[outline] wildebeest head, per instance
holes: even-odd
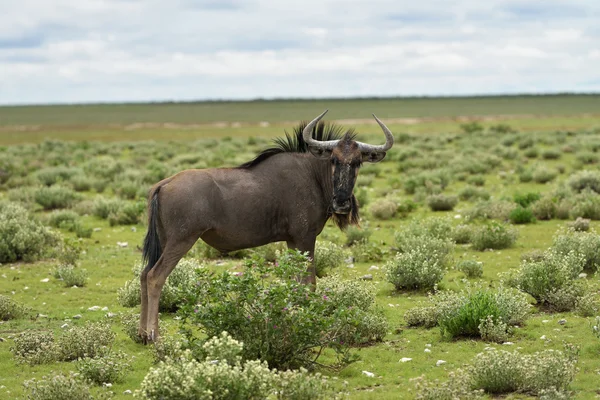
[[[347,134],[340,140],[320,141],[313,139],[312,134],[313,129],[319,121],[329,111],[327,110],[307,125],[303,131],[303,138],[309,147],[309,151],[315,156],[322,159],[329,159],[332,167],[333,191],[333,198],[332,207],[334,212],[338,214],[349,214],[354,206],[352,193],[362,161],[375,163],[381,161],[392,146],[394,141],[391,131],[373,114],[373,116],[382,129],[386,137],[386,143],[382,145],[372,145],[353,140],[355,136]]]

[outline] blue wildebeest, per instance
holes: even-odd
[[[141,309],[139,333],[145,343],[158,339],[158,322],[159,298],[165,281],[178,262],[192,247],[199,238],[222,253],[254,247],[278,241],[286,241],[288,247],[306,252],[313,258],[316,238],[330,217],[342,229],[349,225],[358,223],[358,206],[353,190],[361,162],[380,162],[393,144],[393,134],[374,114],[386,137],[385,145],[370,145],[356,141],[353,129],[342,135],[341,127],[319,123],[327,110],[311,122],[296,129],[296,134],[276,141],[279,146],[263,151],[253,160],[235,168],[193,169],[183,171],[154,185],[149,192],[148,205],[149,227],[144,241],[143,254],[146,266],[141,275]],[[302,280],[307,283],[316,284],[314,264]]]

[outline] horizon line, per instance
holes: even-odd
[[[300,102],[323,101],[351,101],[384,100],[405,100],[428,99],[457,99],[523,97],[547,97],[570,96],[600,96],[600,92],[556,91],[558,92],[534,92],[512,93],[496,93],[486,94],[426,95],[370,96],[340,97],[260,97],[241,99],[214,98],[210,99],[180,100],[151,100],[137,101],[139,100],[111,101],[55,102],[39,103],[12,103],[0,104],[1,108],[20,107],[42,107],[65,106],[98,106],[111,105],[180,104],[241,103],[264,102]]]

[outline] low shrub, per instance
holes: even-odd
[[[363,229],[353,226],[349,226],[346,230],[346,246],[352,246],[357,243],[363,241],[368,240],[372,233],[368,228]]]
[[[503,221],[508,221],[510,214],[517,206],[514,202],[501,200],[499,201],[491,201],[479,202],[471,209],[465,213],[465,217],[467,220],[492,219]]]
[[[596,170],[584,170],[575,173],[567,179],[567,184],[574,192],[579,193],[585,190],[591,190],[596,193],[600,193],[600,171]]]
[[[163,312],[171,312],[176,311],[181,303],[185,301],[185,296],[187,291],[196,284],[196,269],[200,269],[204,268],[197,260],[188,258],[182,258],[167,279],[161,293],[159,304],[159,310]],[[126,282],[124,286],[117,291],[117,301],[124,307],[137,307],[141,302],[140,276],[141,274],[142,266],[141,262],[135,265],[132,270],[134,278]]]
[[[15,335],[13,346],[10,349],[17,363],[25,363],[31,365],[43,364],[53,362],[58,359],[58,349],[53,336],[52,332],[40,331],[26,331]]]
[[[28,400],[53,400],[57,399],[66,400],[81,400],[108,399],[112,397],[108,392],[104,392],[96,397],[92,396],[89,386],[77,375],[71,372],[68,375],[63,373],[55,375],[49,378],[45,376],[41,379],[35,379],[26,380],[23,384]]]
[[[459,263],[457,267],[458,270],[464,273],[467,278],[479,278],[483,276],[483,263],[473,260],[464,260]]]
[[[317,277],[322,277],[326,275],[330,272],[341,267],[345,262],[345,258],[347,258],[347,253],[343,247],[331,242],[322,242],[320,241],[316,243],[314,255],[314,263]]]
[[[435,306],[418,306],[410,309],[405,312],[404,317],[405,321],[408,326],[419,327],[431,328],[437,326],[438,320],[438,311]]]
[[[57,267],[53,274],[56,279],[62,280],[65,287],[84,287],[86,284],[89,276],[87,270],[68,264],[62,264]]]
[[[94,201],[93,208],[93,214],[98,217],[102,219],[108,219],[109,215],[118,213],[122,209],[126,203],[122,200],[118,199],[107,199],[99,195]]]
[[[569,216],[574,219],[579,217],[594,220],[600,220],[600,195],[588,189],[586,189],[575,196],[572,200],[572,207],[570,211]]]
[[[452,211],[458,202],[458,198],[455,196],[450,196],[441,194],[434,195],[428,196],[426,200],[428,205],[432,211]]]
[[[29,212],[24,208],[16,203],[4,202],[0,202],[0,263],[11,263],[20,260],[29,262],[34,261],[39,258],[52,246],[56,244],[59,237],[38,221],[30,216]]]
[[[431,289],[442,280],[445,274],[445,259],[448,253],[442,253],[435,250],[435,246],[415,243],[413,248],[405,248],[403,252],[397,253],[395,257],[386,263],[385,268],[387,281],[393,284],[397,290]],[[436,241],[441,241],[440,239],[430,238],[429,243]]]
[[[374,202],[370,204],[369,210],[372,216],[377,219],[382,220],[388,220],[392,218],[397,214],[398,204],[394,201],[390,199],[382,199]]]
[[[503,338],[502,334],[507,334],[509,326],[522,323],[526,319],[530,306],[525,297],[508,289],[501,289],[497,291],[492,291],[480,288],[474,290],[470,288],[459,294],[438,293],[433,300],[438,308],[438,323],[442,336],[447,336],[452,338],[461,336],[472,337],[481,337],[486,335],[486,339]],[[492,317],[492,322],[495,328],[487,322],[488,317]],[[493,336],[488,333],[492,332]]]
[[[510,221],[514,224],[526,224],[535,222],[535,217],[532,211],[528,208],[524,208],[520,206],[512,211],[509,216]]]
[[[572,230],[567,231],[567,232],[556,235],[553,241],[552,248],[559,254],[566,255],[572,252],[579,255],[583,258],[583,271],[594,273],[600,269],[600,236],[595,232],[583,232]]]
[[[531,295],[540,305],[544,305],[555,311],[565,311],[575,308],[579,298],[585,295],[586,289],[582,282],[575,281],[583,270],[585,260],[583,256],[572,251],[567,254],[563,254],[552,248],[546,252],[541,260],[524,260],[518,270],[507,274],[507,284]]]
[[[9,296],[0,295],[0,321],[6,321],[23,317],[27,312],[26,307],[8,297]]]
[[[144,202],[138,202],[134,203],[127,203],[121,208],[115,212],[111,212],[108,216],[108,221],[111,226],[120,225],[132,225],[140,223],[141,219],[146,207]]]
[[[536,192],[529,192],[524,194],[518,193],[514,194],[513,198],[514,202],[521,206],[522,208],[526,208],[541,198],[540,194]]]
[[[69,181],[71,177],[81,173],[80,169],[61,166],[56,167],[51,167],[45,168],[40,170],[35,174],[40,183],[46,186],[50,186],[55,184],[64,182]]]
[[[516,241],[519,233],[514,229],[498,223],[494,222],[475,228],[471,236],[472,249],[482,251],[489,249],[503,249],[511,247]]]
[[[54,210],[50,215],[48,219],[48,224],[53,227],[67,229],[71,226],[75,224],[79,217],[77,213],[71,210]]]
[[[567,344],[564,351],[556,350],[545,350],[531,354],[522,354],[517,351],[512,352],[490,348],[483,352],[476,355],[470,365],[465,368],[449,374],[449,380],[442,383],[438,381],[429,382],[420,377],[416,382],[417,392],[416,399],[470,399],[481,398],[483,393],[497,396],[512,393],[518,393],[538,396],[542,399],[566,399],[571,397],[568,389],[577,371],[578,350]]]
[[[386,253],[383,249],[383,245],[380,243],[374,243],[364,239],[358,242],[357,242],[351,247],[351,251],[354,261],[359,262],[377,262],[382,261]]]
[[[549,220],[555,218],[557,215],[557,204],[551,197],[545,196],[532,203],[530,208],[535,218],[541,220]]]
[[[527,393],[533,395],[538,395],[544,390],[553,389],[559,391],[566,391],[574,377],[576,372],[577,354],[570,350],[563,351],[553,350],[546,350],[529,355],[522,355],[517,350],[513,352],[491,349],[476,355],[472,365],[469,369],[472,379],[472,384],[474,388],[483,390],[487,393],[496,395],[517,392]]]
[[[590,227],[590,223],[591,221],[592,220],[579,217],[576,220],[568,225],[571,229],[577,232],[585,232],[589,231]]]
[[[97,385],[102,385],[106,383],[115,383],[122,382],[130,365],[127,361],[128,356],[120,351],[112,351],[105,349],[94,357],[86,357],[78,359],[76,366],[77,370],[84,379]]]
[[[387,332],[388,326],[387,321],[382,312],[375,307],[375,288],[372,284],[362,281],[349,281],[342,280],[337,276],[331,276],[319,280],[316,292],[326,300],[329,306],[327,313],[332,314],[339,310],[346,308],[354,309],[356,314],[353,316],[355,320],[354,326],[347,326],[347,321],[343,320],[337,321],[340,323],[340,331],[344,333],[345,337],[340,337],[339,340],[350,345],[354,345],[381,341]]]
[[[485,189],[479,188],[472,186],[467,186],[461,190],[458,195],[460,199],[465,201],[476,200],[490,200],[490,194]]]
[[[479,285],[468,285],[466,289],[460,292],[440,291],[428,297],[433,306],[419,306],[407,311],[404,318],[409,326],[418,326],[431,327],[439,325],[441,334],[452,338],[464,336],[469,337],[480,337],[492,341],[502,341],[507,337],[512,326],[522,324],[527,319],[531,307],[525,295],[509,288],[501,287],[496,290],[491,290]]]
[[[267,362],[271,367],[284,368],[310,366],[316,361],[313,349],[332,347],[340,362],[347,362],[349,355],[348,339],[357,344],[373,340],[373,332],[369,326],[380,314],[373,310],[366,312],[360,308],[365,304],[361,296],[351,294],[352,290],[359,290],[355,286],[329,288],[331,296],[320,291],[328,288],[322,285],[315,291],[294,279],[306,273],[309,260],[298,251],[289,251],[279,256],[277,268],[257,258],[246,260],[243,272],[232,274],[225,272],[215,274],[203,269],[197,270],[196,284],[188,290],[186,305],[180,311],[186,323],[198,328],[210,338],[226,330],[234,338],[244,343],[243,358],[247,360],[259,359]],[[188,332],[188,341],[195,341],[194,333]],[[271,279],[265,280],[264,275],[269,275]],[[332,282],[329,277],[325,282]]]
[[[86,357],[92,358],[103,355],[107,347],[111,347],[116,335],[111,329],[110,324],[100,322],[92,323],[88,321],[82,326],[75,326],[67,329],[57,338],[56,343],[59,353],[58,358],[62,361],[71,361]]]
[[[554,180],[558,174],[556,170],[548,167],[543,166],[539,166],[533,171],[532,175],[533,181],[537,183],[544,184],[550,182]]]
[[[576,155],[576,159],[579,163],[584,164],[597,164],[600,159],[599,155],[596,153],[589,151],[579,151]]]
[[[452,240],[457,244],[467,244],[471,242],[471,236],[473,232],[473,227],[465,224],[461,224],[454,227],[452,234]]]
[[[53,186],[49,187],[42,187],[36,190],[34,197],[36,203],[40,205],[46,210],[50,210],[62,208],[68,208],[75,204],[80,199],[80,195],[73,191],[71,188],[59,186]]]
[[[556,160],[561,158],[562,153],[557,149],[547,149],[542,152],[542,158],[548,160]]]
[[[132,340],[137,343],[141,343],[142,339],[138,333],[139,323],[140,319],[140,315],[137,313],[126,313],[121,315],[120,319],[121,325],[125,334]]]
[[[417,378],[411,380],[415,382],[416,392],[416,400],[455,400],[453,399],[469,400],[480,399],[483,395],[482,391],[472,390],[472,380],[471,376],[467,371],[459,369],[455,372],[449,372],[449,376],[448,380],[441,382],[437,379],[430,381],[426,380],[424,376]]]
[[[189,350],[183,351],[174,359],[168,358],[157,366],[151,369],[142,382],[141,387],[134,395],[138,398],[144,399],[187,400],[263,399],[272,397],[276,399],[314,399],[321,400],[338,398],[338,395],[326,378],[319,374],[311,375],[305,370],[279,372],[275,370],[270,370],[266,362],[256,360],[244,362],[242,356],[245,344],[234,339],[228,333],[224,332],[218,336],[212,338],[203,344],[202,351],[204,358],[198,359]]]

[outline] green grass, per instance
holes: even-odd
[[[160,161],[169,171],[181,169],[176,156],[212,154],[229,148],[236,158],[224,158],[225,165],[233,165],[240,159],[250,159],[263,144],[246,146],[249,137],[274,137],[293,125],[287,122],[264,127],[254,124],[260,120],[293,121],[315,115],[323,108],[330,107],[333,118],[365,118],[373,110],[381,117],[430,116],[437,118],[468,114],[537,114],[555,116],[546,118],[529,116],[515,117],[508,122],[525,136],[535,138],[539,150],[599,139],[599,132],[564,137],[565,143],[540,143],[556,138],[555,131],[563,129],[591,129],[600,124],[598,115],[578,116],[598,110],[599,96],[556,96],[549,97],[365,100],[318,102],[207,103],[182,105],[64,106],[0,108],[0,125],[43,123],[41,130],[18,132],[0,129],[0,144],[8,145],[0,155],[9,155],[24,147],[8,146],[27,142],[38,143],[47,138],[58,140],[89,141],[89,146],[127,163],[126,168],[144,170],[148,155],[168,155]],[[145,225],[109,227],[108,221],[86,215],[79,220],[86,228],[102,228],[82,241],[85,252],[79,266],[88,270],[90,279],[84,288],[66,288],[50,274],[56,266],[56,260],[0,265],[0,293],[24,304],[32,310],[31,317],[0,323],[0,366],[0,398],[18,398],[23,394],[21,385],[24,380],[60,371],[74,370],[74,364],[64,362],[32,367],[16,365],[10,352],[11,336],[27,329],[51,329],[58,332],[65,322],[71,325],[104,319],[106,312],[86,310],[93,306],[108,307],[110,312],[130,312],[117,303],[117,290],[132,277],[131,268],[141,257],[140,248],[145,232]],[[404,312],[428,298],[424,292],[395,292],[392,284],[386,282],[383,266],[393,255],[394,233],[414,220],[434,216],[446,216],[456,223],[464,222],[464,213],[475,204],[461,200],[453,211],[432,213],[422,200],[407,219],[375,220],[363,210],[363,225],[372,231],[371,241],[387,252],[384,261],[356,263],[354,268],[341,267],[340,273],[347,279],[373,274],[379,306],[383,309],[391,328],[383,343],[358,349],[361,360],[338,372],[323,371],[347,382],[352,399],[393,399],[414,397],[414,386],[409,379],[424,375],[429,379],[446,379],[447,373],[464,365],[489,344],[482,341],[467,339],[451,340],[442,338],[439,329],[407,328],[403,319]],[[405,142],[396,144],[383,163],[363,166],[361,174],[377,171],[366,191],[371,202],[388,194],[401,201],[413,199],[402,191],[402,182],[420,170],[399,172],[399,162],[393,157],[413,146],[419,146],[417,160],[438,157],[440,151],[466,158],[475,158],[499,144],[505,136],[446,134],[460,131],[460,121],[444,118],[412,124],[390,123],[393,132],[416,134]],[[588,320],[572,313],[550,314],[536,310],[534,315],[510,339],[527,354],[549,348],[560,349],[564,340],[581,345],[580,369],[572,385],[578,399],[592,399],[597,395],[600,366],[600,343],[591,333]],[[483,280],[492,286],[501,283],[498,274],[518,267],[522,253],[532,250],[549,248],[556,231],[566,226],[567,221],[552,220],[514,226],[520,234],[514,247],[497,251],[475,251],[468,245],[458,245],[454,251],[452,266],[463,260],[483,261]],[[526,160],[521,150],[516,160],[502,160],[501,166],[486,174],[484,188],[496,199],[512,199],[516,193],[549,193],[556,184],[520,183],[514,170],[520,166],[530,167],[538,163],[551,168],[565,166],[565,172],[557,177],[558,183],[582,167],[576,160],[576,153],[562,153],[559,160]],[[153,363],[150,348],[132,342],[122,331],[117,317],[111,326],[118,333],[115,347],[134,357],[132,367],[124,382],[112,386],[117,399],[132,398],[122,392],[136,389]],[[190,129],[146,128],[131,131],[106,126],[111,123],[130,123],[134,121],[174,121],[178,123],[198,123],[222,119],[252,123],[235,128],[199,127]],[[70,152],[46,151],[37,145],[24,148],[31,150],[28,173],[47,166],[83,162],[96,155],[88,152],[77,162]],[[448,290],[464,288],[463,273],[451,268],[440,285]],[[374,125],[346,123],[373,140],[381,140],[382,136]],[[346,237],[329,222],[320,239],[342,243]],[[468,183],[455,180],[442,193],[456,196]],[[206,138],[226,137],[233,138],[205,151]],[[172,315],[162,314],[160,322],[171,330],[177,327]],[[228,260],[225,264],[212,267],[222,269],[239,269],[240,260]],[[462,155],[463,148],[474,143],[477,151],[467,156]],[[7,197],[7,187],[0,185],[0,200]],[[588,276],[590,283],[598,290],[598,277]],[[392,189],[390,180],[398,180],[400,189]],[[434,365],[440,358],[448,362],[439,368]],[[366,377],[361,371],[374,372],[375,378]],[[93,192],[82,193],[88,199],[96,196]],[[452,162],[444,161],[443,168],[452,168]],[[241,143],[243,151],[236,150],[233,143]],[[127,247],[118,247],[116,242],[129,242]],[[63,230],[63,236],[74,237],[73,233]],[[431,353],[424,352],[426,344],[431,344]],[[557,324],[560,318],[568,319],[565,325]],[[368,271],[371,265],[377,265],[380,270]],[[497,121],[483,121],[484,128]],[[71,319],[76,314],[82,314],[80,321]],[[413,358],[405,363],[398,361],[404,357]],[[600,229],[598,222],[594,221],[591,228]],[[92,141],[115,142],[96,145]],[[139,144],[135,141],[161,141]],[[36,211],[42,218],[48,212]],[[108,188],[105,196],[114,196]],[[84,145],[73,152],[84,151]],[[598,169],[597,164],[585,168]]]
[[[284,129],[289,129],[299,121],[313,118],[325,109],[331,110],[327,117],[333,120],[359,120],[352,123],[359,132],[377,132],[371,112],[387,122],[394,132],[460,132],[458,117],[479,119],[485,127],[504,122],[520,130],[580,129],[600,124],[600,95],[545,95],[541,96],[511,96],[390,98],[295,100],[177,103],[61,105],[33,106],[0,106],[0,146],[26,142],[36,143],[46,139],[86,141],[193,140],[202,138],[230,136],[252,136],[273,137],[281,134]]]
[[[254,122],[267,121],[292,121],[317,115],[327,108],[331,110],[334,118],[339,119],[368,118],[373,111],[381,118],[399,118],[403,117],[426,118],[454,117],[459,116],[532,114],[537,115],[567,115],[591,113],[597,113],[600,108],[600,95],[542,95],[540,96],[495,96],[461,97],[385,98],[343,99],[250,101],[172,103],[63,105],[0,107],[0,125],[79,125],[130,124],[139,122],[158,123],[210,123],[222,121]]]

